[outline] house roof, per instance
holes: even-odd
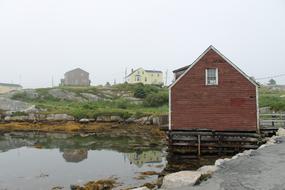
[[[145,72],[154,73],[162,73],[162,71],[154,70],[145,70]]]
[[[144,70],[145,72],[150,73],[162,73],[162,71],[154,70]],[[128,77],[132,75],[132,74],[136,72],[140,69],[144,69],[143,68],[139,68],[135,70],[128,75],[126,76]]]
[[[211,44],[194,62],[190,65],[177,69],[173,71],[175,73],[181,71],[186,70],[171,86],[170,84],[170,88],[171,88],[177,84],[181,79],[182,78],[190,71],[193,66],[197,64],[206,54],[208,52],[211,50],[215,51],[218,55],[219,55],[228,63],[232,66],[248,80],[254,85],[259,87],[260,85],[254,80],[246,74],[232,62],[227,58],[213,46]]]
[[[185,66],[181,68],[174,70],[173,73],[175,73],[186,70],[192,65],[188,65],[186,66]]]
[[[0,83],[0,86],[15,87],[19,87],[22,88],[22,86],[18,84],[2,83]]]
[[[74,69],[65,73],[66,74],[68,74],[72,72],[78,71],[83,72],[89,74],[86,70],[85,72],[84,70],[80,68],[75,68],[77,69]]]

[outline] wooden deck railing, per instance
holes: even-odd
[[[285,127],[285,113],[280,113],[276,114],[260,114],[260,126],[263,127]]]

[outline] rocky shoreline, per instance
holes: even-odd
[[[146,116],[138,118],[134,117],[127,118],[123,118],[120,116],[113,115],[111,116],[99,116],[96,118],[92,118],[94,119],[87,118],[77,119],[67,114],[49,114],[27,113],[19,113],[15,112],[15,113],[8,114],[4,114],[0,115],[0,125],[1,123],[22,122],[41,123],[48,122],[67,122],[71,121],[79,123],[95,123],[93,122],[102,123],[113,123],[128,124],[149,125],[153,125],[160,126],[167,123],[168,119],[167,116]]]
[[[258,152],[266,147],[270,147],[270,146],[278,144],[280,139],[285,137],[285,130],[281,128],[277,131],[277,136],[274,136],[268,139],[267,140],[266,144],[260,146],[258,150],[247,150],[232,157],[233,158],[220,159],[215,162],[215,165],[207,166],[202,167],[196,171],[183,171],[167,175],[164,177],[162,186],[161,186],[160,190],[174,190],[178,189],[182,190],[195,189],[202,189],[200,190],[209,189],[211,186],[214,189],[227,189],[221,187],[220,184],[216,184],[217,180],[213,182],[211,180],[212,176],[217,172],[221,171],[224,175],[228,171],[223,171],[226,164],[230,162],[232,163],[241,159],[245,159],[257,154],[258,156]],[[139,187],[132,190],[149,190],[149,188],[145,187]],[[249,189],[244,187],[240,184],[237,188],[233,187],[232,189]],[[204,181],[209,182],[204,186],[200,186],[201,182],[203,184]],[[243,169],[245,176],[247,172],[245,168]],[[210,178],[210,182],[206,181]],[[277,187],[280,184],[276,184]],[[265,187],[260,189],[266,189]],[[279,167],[278,165],[275,167]],[[259,170],[259,168],[256,169]],[[280,188],[275,188],[278,189]]]

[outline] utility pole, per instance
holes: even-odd
[[[167,86],[168,78],[168,70],[166,70],[165,77],[165,86]]]
[[[52,75],[52,89],[54,86],[54,77]]]
[[[22,82],[22,78],[20,74],[19,76],[19,84],[20,86]]]
[[[125,69],[125,73],[124,82],[126,82],[127,74],[127,66]]]

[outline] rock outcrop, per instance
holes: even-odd
[[[193,186],[200,178],[202,174],[200,173],[202,172],[194,171],[181,171],[181,172],[170,174],[164,177],[163,182],[162,189],[166,190],[171,189],[177,189],[185,187]]]
[[[46,120],[49,121],[74,121],[75,119],[75,118],[66,114],[48,114]]]
[[[22,102],[23,101],[12,100],[8,98],[2,97],[0,97],[0,110],[11,112],[25,112],[36,111],[35,106],[28,103]]]

